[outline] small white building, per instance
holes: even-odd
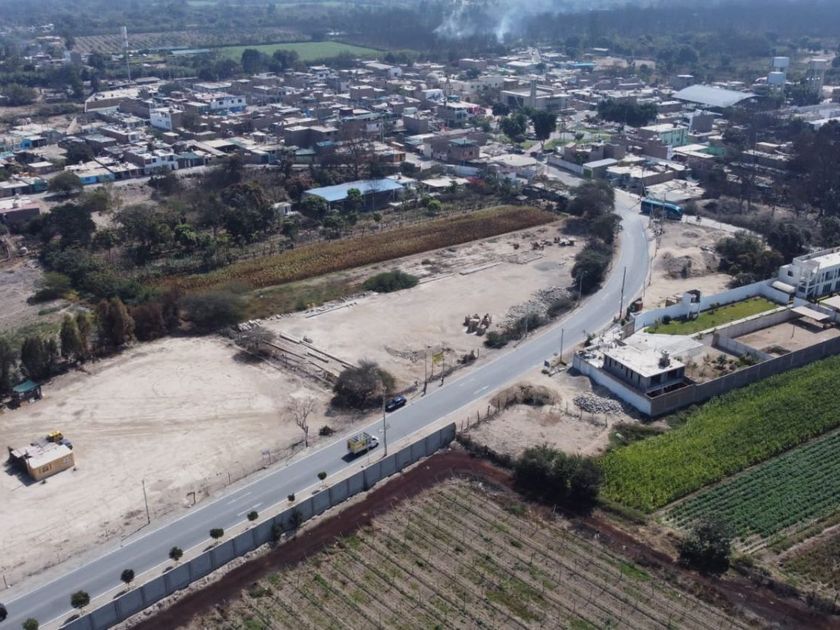
[[[779,268],[778,280],[783,283],[792,287],[797,297],[808,299],[816,299],[840,291],[840,246],[831,249],[823,250],[794,258],[792,262]]]

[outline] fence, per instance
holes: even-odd
[[[293,530],[296,523],[304,522],[357,494],[372,487],[381,480],[398,472],[449,444],[455,438],[456,426],[450,424],[425,437],[419,439],[384,458],[349,476],[339,480],[308,498],[297,502],[273,517],[263,520],[254,526],[156,577],[91,611],[85,615],[62,626],[65,630],[102,630],[122,621],[216,570],[235,558],[243,555],[273,540],[272,528],[277,524],[286,532]]]

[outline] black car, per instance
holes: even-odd
[[[8,612],[6,608],[3,604],[0,604],[0,622],[4,621],[6,618],[8,614]]]
[[[394,411],[402,407],[407,404],[407,400],[403,395],[398,395],[387,402],[384,409],[388,412]]]

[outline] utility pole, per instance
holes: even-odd
[[[585,274],[586,273],[582,270],[579,276],[579,285],[578,302],[580,302],[582,298],[582,286],[583,278]]]
[[[146,489],[144,477],[142,480],[142,484],[144,499],[145,508],[147,517],[147,524],[150,524],[151,521]]]
[[[424,351],[424,377],[423,394],[425,397],[427,390],[427,386],[429,378],[428,375],[428,344]]]
[[[563,357],[564,335],[564,327],[561,331],[560,345],[560,349],[559,353],[560,361],[563,362]]]
[[[627,269],[625,265],[623,271],[622,284],[621,288],[620,299],[620,303],[618,317],[619,323],[623,319],[624,295],[625,289],[626,273]]]
[[[387,457],[388,450],[387,435],[386,409],[385,405],[385,401],[386,395],[385,388],[384,379],[382,379],[382,385],[383,389],[382,396],[382,410],[383,432],[383,437],[384,453],[383,457]]]

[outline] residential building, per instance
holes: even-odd
[[[816,299],[840,291],[840,247],[836,247],[793,258],[791,263],[780,267],[778,274],[778,280],[793,288],[797,297],[808,299]]]
[[[636,348],[627,346],[621,346],[604,351],[603,369],[645,395],[652,397],[682,386],[685,381],[685,364],[673,358],[666,352],[657,352],[653,350]]]

